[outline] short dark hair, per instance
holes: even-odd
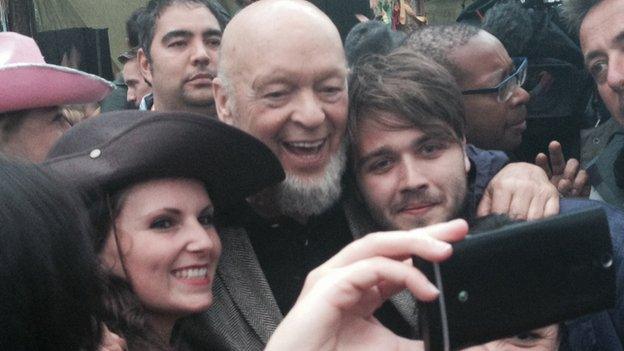
[[[146,7],[143,14],[138,22],[140,26],[139,31],[139,38],[141,47],[145,53],[147,58],[151,60],[150,50],[155,31],[156,21],[168,7],[177,4],[200,4],[206,6],[215,17],[219,24],[221,30],[223,30],[229,21],[230,17],[226,10],[215,0],[151,0]]]
[[[413,127],[426,131],[436,130],[448,134],[451,138],[461,141],[464,136],[464,111],[459,88],[450,73],[441,65],[423,55],[408,49],[399,49],[387,55],[373,55],[363,59],[353,70],[349,83],[350,97],[350,112],[348,124],[348,133],[351,144],[356,146],[358,126],[366,116],[384,125],[400,129]],[[397,116],[401,120],[388,120],[373,112],[388,112]]]
[[[127,42],[129,49],[135,49],[140,45],[139,36],[141,25],[141,21],[144,20],[144,16],[146,9],[145,7],[141,7],[132,12],[132,13],[125,23]]]
[[[375,20],[371,20],[357,24],[349,31],[344,44],[346,56],[349,66],[353,66],[361,58],[367,55],[374,54],[386,54],[393,50],[397,47],[405,40],[406,36],[403,32],[393,30],[383,22]]]
[[[0,280],[2,284],[0,291],[0,326],[2,333],[0,340],[0,350],[97,350],[101,337],[101,326],[98,318],[102,309],[102,288],[97,260],[88,238],[89,223],[79,198],[69,188],[45,173],[40,167],[32,164],[23,164],[0,159],[0,213]]]
[[[595,6],[601,3],[604,0],[565,0],[562,4],[562,15],[566,20],[569,26],[570,30],[574,32],[575,34],[579,34],[581,24],[590,10]]]
[[[466,45],[468,41],[477,35],[482,30],[478,27],[465,24],[450,24],[448,25],[443,25],[427,26],[416,30],[410,34],[404,43],[404,46],[414,51],[419,52],[431,58],[435,61],[445,66],[453,75],[458,82],[465,76],[465,72],[454,62],[448,58],[449,54],[456,48]]]

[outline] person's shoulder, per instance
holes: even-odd
[[[598,207],[604,209],[610,221],[613,219],[624,221],[624,212],[620,209],[607,203],[599,201],[581,198],[562,198],[560,201],[560,213],[562,214],[584,209],[592,207]]]

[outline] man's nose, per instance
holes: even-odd
[[[127,93],[127,102],[130,103],[135,103],[137,99],[135,93],[131,90],[129,89]]]
[[[407,191],[414,191],[419,190],[426,189],[428,185],[428,179],[424,175],[423,171],[417,161],[413,159],[413,157],[409,156],[404,158],[401,162],[401,186],[402,190]]]
[[[523,87],[519,86],[518,86],[513,93],[509,101],[511,105],[511,106],[515,107],[527,104],[528,103],[530,99],[530,95]]]
[[[210,60],[209,50],[203,40],[194,40],[192,47],[192,55],[191,59],[194,64],[209,64]]]
[[[623,90],[624,86],[624,55],[617,55],[619,57],[611,58],[608,66],[607,79],[607,83],[611,89],[619,92]]]
[[[326,117],[323,108],[322,103],[316,96],[312,90],[303,90],[299,92],[299,98],[297,102],[296,108],[291,117],[292,121],[307,129],[313,129],[322,125]]]

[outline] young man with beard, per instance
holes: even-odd
[[[528,64],[526,58],[510,58],[503,44],[493,35],[477,27],[463,24],[453,24],[427,27],[412,33],[404,43],[407,47],[424,54],[443,64],[453,75],[462,91],[462,98],[466,112],[466,137],[468,142],[480,148],[512,152],[520,145],[526,125],[527,110],[526,105],[529,100],[529,93],[522,88],[526,75]],[[536,158],[536,163],[548,173],[552,182],[564,196],[589,196],[588,176],[576,159],[564,160],[560,144],[552,141],[549,147],[550,161],[545,154],[540,153]]]
[[[589,72],[593,76],[597,89],[611,116],[617,123],[617,127],[604,150],[591,162],[588,168],[590,175],[592,187],[591,198],[603,200],[624,209],[624,55],[622,49],[622,44],[624,40],[624,0],[569,0],[564,2],[564,13],[570,23],[571,28],[579,34],[580,44],[586,66]]]
[[[160,111],[186,111],[214,116],[214,100],[212,94],[212,79],[216,76],[217,66],[217,52],[220,45],[222,31],[229,19],[222,7],[214,0],[153,0],[148,3],[140,22],[140,38],[141,46],[137,54],[138,65],[142,75],[152,86],[153,105],[145,108]]]
[[[467,158],[464,128],[464,108],[461,102],[460,91],[450,75],[438,64],[412,50],[403,49],[384,57],[380,56],[372,57],[354,69],[350,83],[350,115],[348,131],[353,155],[352,169],[356,180],[354,193],[360,194],[348,203],[349,217],[359,222],[360,236],[379,230],[407,230],[447,221],[459,217],[472,220],[476,212],[468,204],[467,180],[481,175],[472,172],[476,163]],[[621,350],[622,344],[624,308],[623,280],[617,279],[617,302],[614,310],[585,317],[566,323],[566,336],[563,342],[573,350]],[[623,273],[621,248],[624,243],[624,214],[612,207],[604,205],[611,227],[616,273],[620,278]],[[515,337],[473,349],[523,349],[528,345]],[[561,203],[561,213],[597,205],[592,201],[563,199]],[[532,350],[556,350],[558,338],[550,338],[532,346]],[[409,298],[403,301],[409,305]]]
[[[290,310],[302,288],[306,275],[353,240],[352,228],[343,208],[341,179],[346,162],[344,137],[348,113],[347,65],[339,33],[329,18],[307,1],[267,0],[249,5],[234,17],[224,32],[219,61],[219,75],[213,82],[216,109],[220,119],[253,135],[262,141],[276,154],[285,170],[287,179],[278,186],[264,191],[248,200],[248,206],[226,215],[237,225],[222,231],[223,252],[215,285],[216,303],[210,311],[182,327],[180,336],[200,347],[202,339],[218,340],[228,349],[261,350],[284,315]],[[503,195],[495,197],[487,189],[484,211],[511,212],[519,216],[530,217],[556,212],[558,208],[558,196],[542,171],[536,166],[517,165],[509,167],[507,176],[493,182]],[[411,331],[394,305],[389,302],[382,310],[382,321],[406,334]],[[482,171],[493,175],[505,163],[493,156],[499,165]],[[527,184],[526,179],[542,179]],[[510,185],[517,192],[508,191]]]

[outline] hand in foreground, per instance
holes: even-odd
[[[559,194],[556,188],[552,185],[543,169],[535,165],[521,162],[509,164],[498,172],[488,185],[482,199],[477,208],[477,216],[481,217],[492,213],[505,214],[514,219],[521,220],[533,220],[559,214]]]
[[[423,350],[422,341],[410,340],[397,336],[378,322],[373,316],[374,311],[389,297],[406,288],[419,300],[430,301],[438,297],[438,290],[422,273],[412,266],[410,256],[417,256],[433,262],[439,262],[448,258],[452,252],[451,242],[462,240],[468,231],[467,224],[462,219],[410,231],[382,232],[369,235],[352,243],[308,275],[302,292],[295,305],[279,326],[269,341],[266,351],[289,350],[307,351],[328,350]]]
[[[557,189],[562,196],[567,197],[589,197],[590,189],[589,177],[585,170],[581,169],[578,160],[572,158],[565,162],[561,145],[558,141],[552,141],[549,145],[549,157],[543,153],[539,153],[536,157],[535,164],[540,167],[545,171],[551,182]]]
[[[108,329],[106,325],[102,324],[102,337],[98,351],[126,351],[127,347],[125,339],[112,332]]]

